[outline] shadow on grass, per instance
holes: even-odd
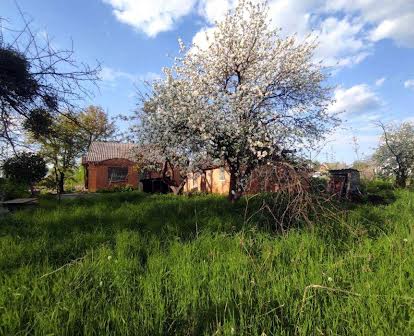
[[[160,240],[162,244],[166,245],[175,240],[188,241],[193,239],[203,232],[215,232],[230,233],[239,230],[243,227],[242,204],[231,204],[223,197],[214,196],[186,197],[178,197],[170,195],[151,195],[140,193],[133,192],[129,193],[106,194],[58,202],[49,198],[41,200],[39,209],[19,211],[0,219],[0,239],[0,249],[5,255],[0,258],[0,269],[9,270],[19,267],[26,262],[45,263],[55,265],[61,265],[83,256],[88,250],[96,248],[104,244],[115,246],[117,234],[123,231],[134,231],[150,240],[152,236]]]
[[[116,235],[123,231],[135,231],[150,241],[153,236],[166,246],[173,240],[190,241],[204,232],[230,234],[252,228],[275,236],[279,234],[275,223],[270,213],[260,212],[252,217],[249,223],[245,223],[246,202],[242,200],[234,204],[227,201],[225,197],[213,195],[191,197],[167,195],[153,195],[136,192],[127,192],[123,193],[102,194],[57,202],[57,200],[49,198],[42,198],[39,209],[20,211],[0,219],[0,237],[8,237],[0,241],[0,250],[7,251],[7,257],[0,258],[0,268],[14,268],[29,260],[39,263],[45,262],[55,265],[60,265],[83,256],[88,250],[96,248],[105,243],[111,246],[116,245]],[[384,215],[377,208],[364,205],[346,215],[329,222],[324,221],[321,216],[315,225],[320,233],[328,240],[335,243],[339,247],[346,244],[352,239],[367,235],[374,238],[387,231]],[[249,203],[248,216],[261,207],[261,198]],[[299,224],[294,228],[301,229],[308,226]]]

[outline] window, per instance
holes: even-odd
[[[225,181],[225,169],[222,167],[220,167],[219,178],[220,181]]]
[[[108,181],[111,182],[122,182],[127,180],[128,172],[128,167],[109,167],[108,170]]]

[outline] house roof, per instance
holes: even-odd
[[[123,159],[134,160],[134,150],[137,146],[135,144],[127,143],[105,142],[92,142],[86,155],[82,159],[82,163],[94,162],[98,162],[107,160],[112,159]]]

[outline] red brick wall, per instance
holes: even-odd
[[[138,172],[134,163],[134,162],[124,159],[112,159],[96,163],[91,163],[87,164],[88,174],[88,191],[93,192],[103,189],[107,189],[112,187],[126,185],[130,185],[134,187],[138,187],[139,181]],[[127,181],[123,182],[115,182],[109,183],[108,178],[108,167],[128,167],[128,172]]]

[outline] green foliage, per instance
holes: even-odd
[[[92,141],[103,140],[113,135],[115,131],[114,123],[109,121],[106,113],[100,107],[90,106],[79,113],[71,111],[57,116],[53,121],[50,118],[50,113],[43,109],[38,109],[32,110],[24,125],[30,136],[33,142],[40,145],[40,154],[46,158],[48,162],[53,168],[53,176],[55,179],[54,187],[59,186],[60,192],[64,192],[65,184],[72,190],[81,177],[79,177],[77,169],[77,159],[87,151]]]
[[[45,176],[47,172],[46,162],[42,157],[36,154],[23,152],[16,156],[10,158],[5,161],[3,165],[3,170],[6,176],[7,177],[14,181],[16,181],[32,188],[34,184],[42,180]]]
[[[40,153],[53,168],[53,173],[52,175],[55,179],[55,186],[58,185],[60,193],[64,191],[65,178],[72,175],[74,170],[76,167],[76,159],[83,153],[84,143],[79,136],[79,126],[73,121],[76,115],[67,115],[59,115],[54,121],[48,133],[43,136],[37,135],[32,132],[33,141],[40,144]]]
[[[88,149],[93,141],[101,141],[110,139],[114,134],[116,130],[115,122],[109,120],[108,115],[100,106],[95,106],[91,105],[79,112],[78,120],[79,124],[79,137],[84,141],[83,148],[85,152]]]
[[[313,190],[315,192],[323,192],[327,190],[328,180],[328,178],[322,177],[313,177],[311,178],[310,179],[310,184],[311,190]]]
[[[100,193],[106,193],[123,192],[130,192],[138,189],[131,185],[116,185],[114,186],[109,187],[111,188],[101,189],[97,192]]]
[[[8,200],[16,198],[22,198],[30,196],[27,185],[23,184],[19,182],[15,181],[5,178],[0,178],[0,201],[1,199],[6,200]]]
[[[65,189],[68,191],[75,191],[80,189],[84,184],[84,178],[85,180],[84,171],[84,167],[81,165],[77,166],[73,170],[72,174],[67,177],[66,180],[65,185]]]
[[[32,110],[27,118],[23,124],[24,129],[32,133],[35,137],[48,136],[53,136],[52,131],[53,120],[50,112],[44,109],[37,108]]]
[[[408,191],[396,191],[397,200],[389,206],[361,205],[332,222],[321,221],[312,229],[295,229],[282,236],[263,228],[260,221],[255,219],[248,225],[244,224],[244,200],[233,204],[218,196],[177,197],[170,195],[148,195],[137,192],[90,195],[81,199],[63,201],[59,206],[55,199],[43,199],[38,210],[17,212],[0,221],[0,334],[112,335],[410,335],[414,333],[413,307],[414,297],[414,230],[414,194]],[[377,184],[376,189],[386,190],[386,186]]]
[[[362,191],[364,195],[363,200],[366,202],[374,204],[389,204],[395,201],[395,187],[392,180],[374,179],[376,180],[362,182]]]

